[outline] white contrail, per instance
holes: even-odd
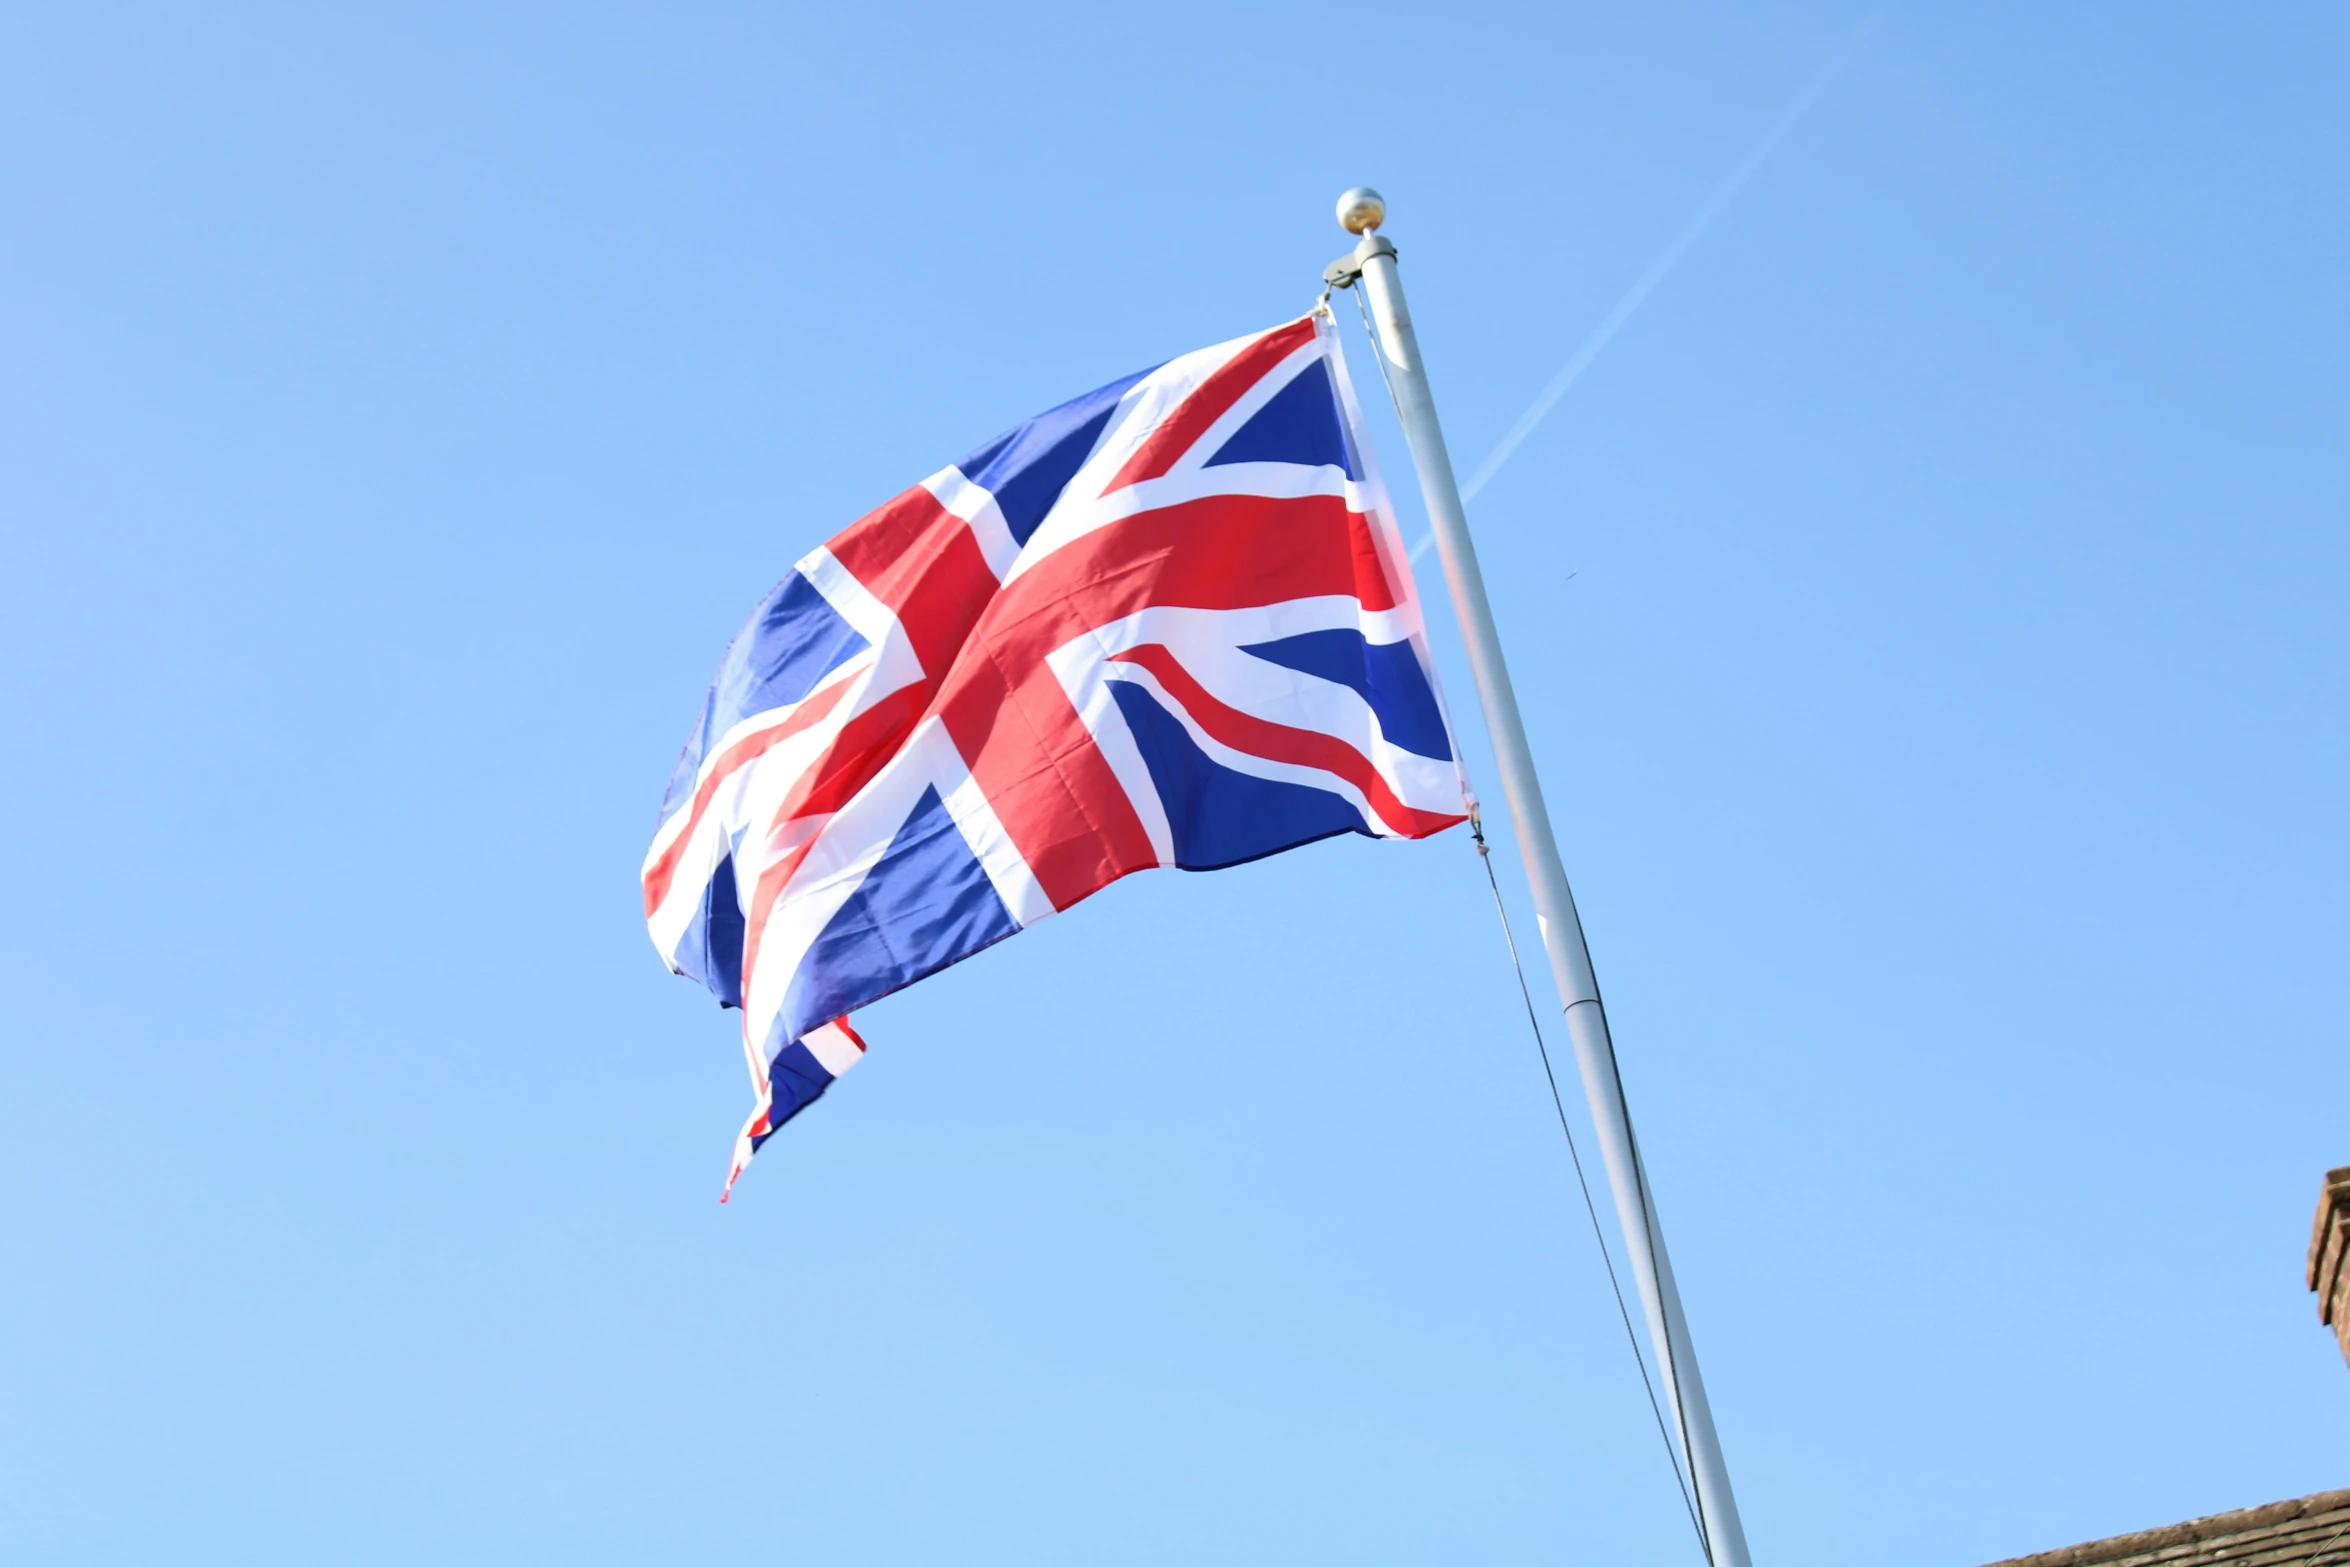
[[[1674,241],[1650,265],[1588,336],[1463,486],[1462,501],[1473,500],[1581,375],[1804,115],[1839,76],[1891,7],[1885,6],[1874,12],[1841,51],[1812,79],[1753,147],[1747,152]],[[1416,562],[1432,544],[1432,533],[1415,545],[1410,555]]]

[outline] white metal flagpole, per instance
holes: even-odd
[[[1354,251],[1329,269],[1326,280],[1342,287],[1358,280],[1379,328],[1380,351],[1418,475],[1491,740],[1503,791],[1529,878],[1545,949],[1555,978],[1668,1399],[1695,1484],[1705,1550],[1714,1567],[1750,1567],[1747,1547],[1629,1116],[1609,1032],[1580,922],[1551,828],[1399,278],[1394,244],[1376,233],[1386,214],[1377,192],[1357,187],[1339,198],[1339,222],[1362,239]]]

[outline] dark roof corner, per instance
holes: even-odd
[[[2319,1320],[2332,1327],[2346,1359],[2350,1359],[2350,1268],[2344,1267],[2345,1252],[2350,1250],[2350,1165],[2327,1172],[2320,1194],[2305,1273],[2306,1285],[2318,1294]]]

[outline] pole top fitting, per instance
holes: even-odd
[[[1385,201],[1377,191],[1366,186],[1359,186],[1347,190],[1337,199],[1336,212],[1338,222],[1347,232],[1360,235],[1375,230],[1383,224],[1386,214]]]

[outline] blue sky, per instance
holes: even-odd
[[[0,1305],[0,1508],[11,1558],[49,1562],[1694,1562],[1465,841],[1334,843],[1216,876],[1144,876],[860,1016],[873,1057],[714,1203],[746,1091],[730,1018],[657,963],[634,884],[663,783],[725,636],[806,547],[1017,419],[1118,375],[1298,313],[1344,240],[1329,215],[1342,186],[1379,185],[1462,470],[1483,456],[1869,13],[1862,5],[1616,7],[46,7],[0,21],[0,798],[15,823],[0,909],[0,1160],[10,1255]],[[1958,1566],[2350,1481],[2349,1377],[2298,1275],[2321,1171],[2350,1160],[2345,384],[2350,20],[2337,6],[1899,6],[1478,499],[1472,517],[1587,925],[1757,1561]],[[1363,396],[1415,533],[1403,449],[1373,385]],[[1469,690],[1430,574],[1451,690]]]

